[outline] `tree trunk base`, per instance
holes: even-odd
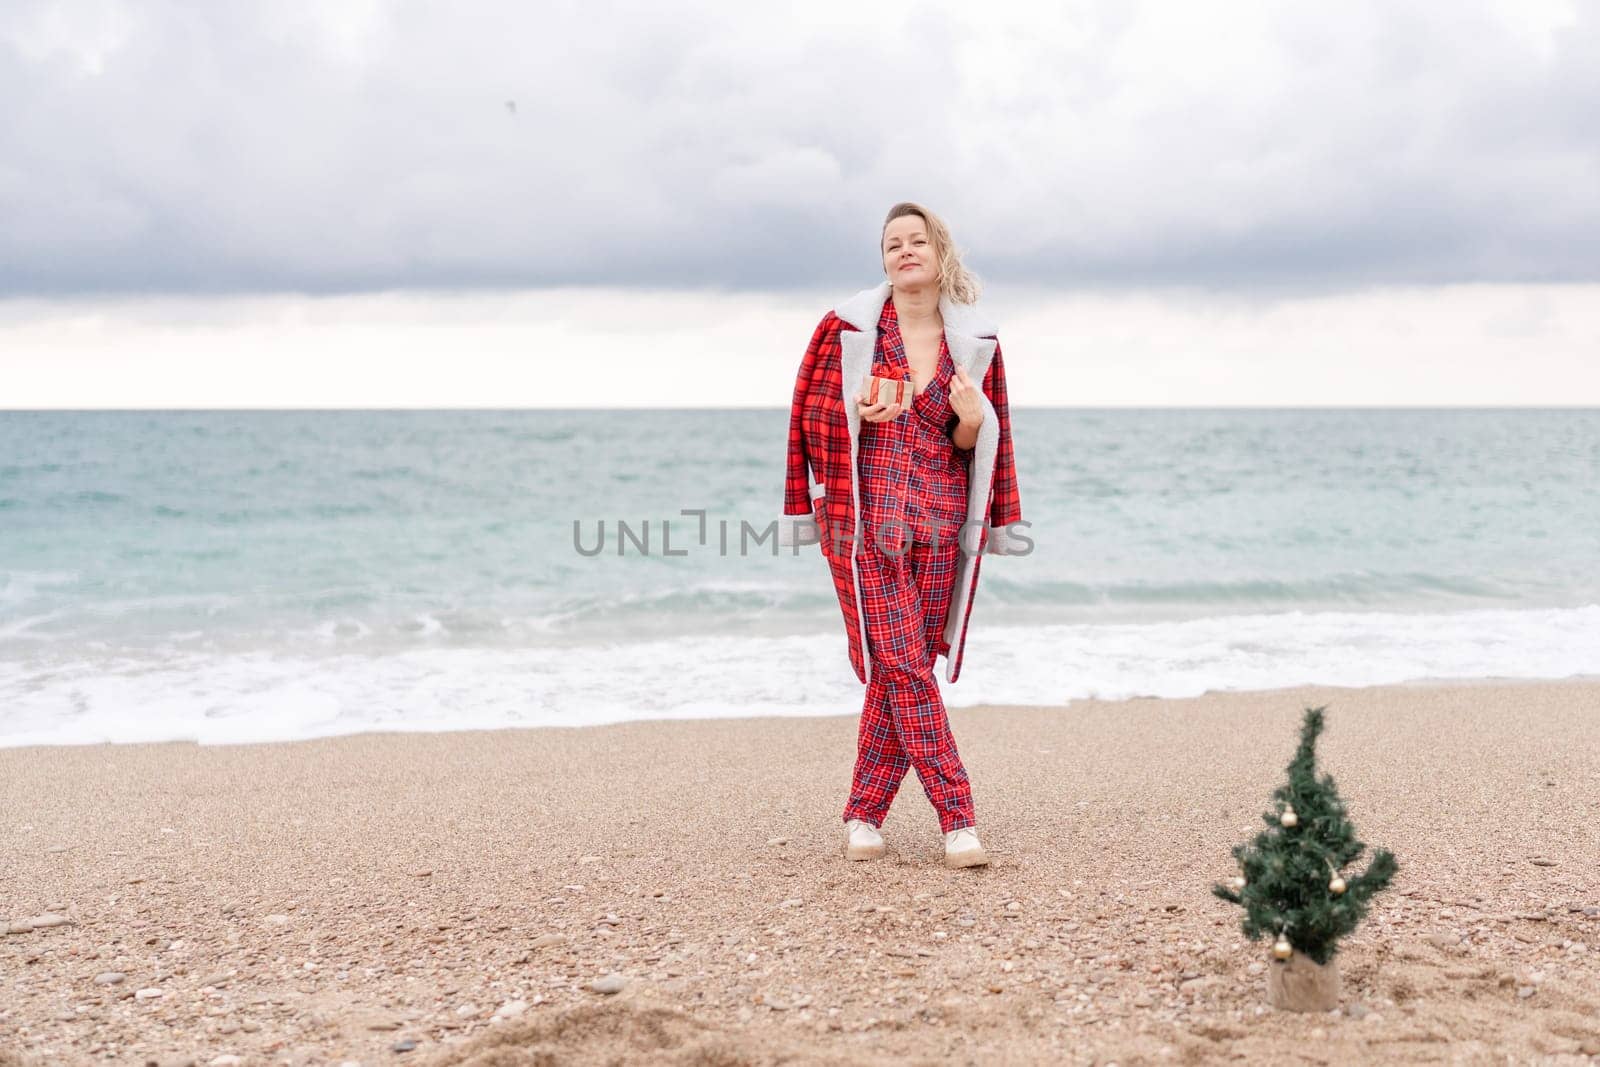
[[[1340,981],[1336,956],[1321,966],[1297,950],[1286,960],[1271,959],[1268,966],[1267,987],[1269,1003],[1274,1009],[1307,1012],[1328,1011],[1338,1007],[1340,1002]]]

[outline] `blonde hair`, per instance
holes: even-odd
[[[936,256],[940,290],[956,303],[971,304],[976,302],[981,290],[981,284],[975,275],[962,265],[959,251],[955,246],[947,226],[941,218],[922,205],[912,202],[899,202],[889,210],[880,233],[880,267],[882,258],[883,235],[889,223],[897,218],[912,215],[921,218],[925,225]]]

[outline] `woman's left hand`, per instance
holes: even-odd
[[[983,422],[983,408],[979,389],[971,380],[964,367],[958,364],[955,368],[955,376],[951,379],[949,400],[953,411],[958,417],[961,424],[976,427]]]

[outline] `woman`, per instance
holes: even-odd
[[[822,317],[802,362],[793,395],[784,508],[779,528],[780,545],[819,544],[831,570],[845,622],[852,665],[867,687],[858,734],[858,752],[845,813],[847,859],[872,859],[885,852],[879,828],[908,768],[915,771],[941,822],[947,866],[964,867],[988,863],[977,835],[972,794],[934,674],[935,656],[945,654],[949,683],[958,677],[982,553],[1022,554],[1032,543],[1009,528],[1021,521],[1003,368],[995,329],[976,308],[977,283],[961,264],[947,227],[933,212],[911,202],[890,209],[879,241],[885,282],[857,294]],[[900,402],[890,402],[888,381],[904,376],[911,387]],[[876,376],[884,390],[874,403],[868,385]]]

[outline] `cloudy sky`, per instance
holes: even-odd
[[[875,242],[889,204],[920,200],[946,216],[999,324],[1016,404],[1597,404],[1600,392],[1600,3],[1557,0],[1210,4],[1119,1],[1004,5],[810,2],[799,17],[749,3],[385,2],[381,0],[227,3],[5,0],[0,22],[0,406],[561,406],[593,403],[586,376],[603,364],[621,378],[604,397],[626,405],[785,405],[800,352],[823,311],[882,277]]]

